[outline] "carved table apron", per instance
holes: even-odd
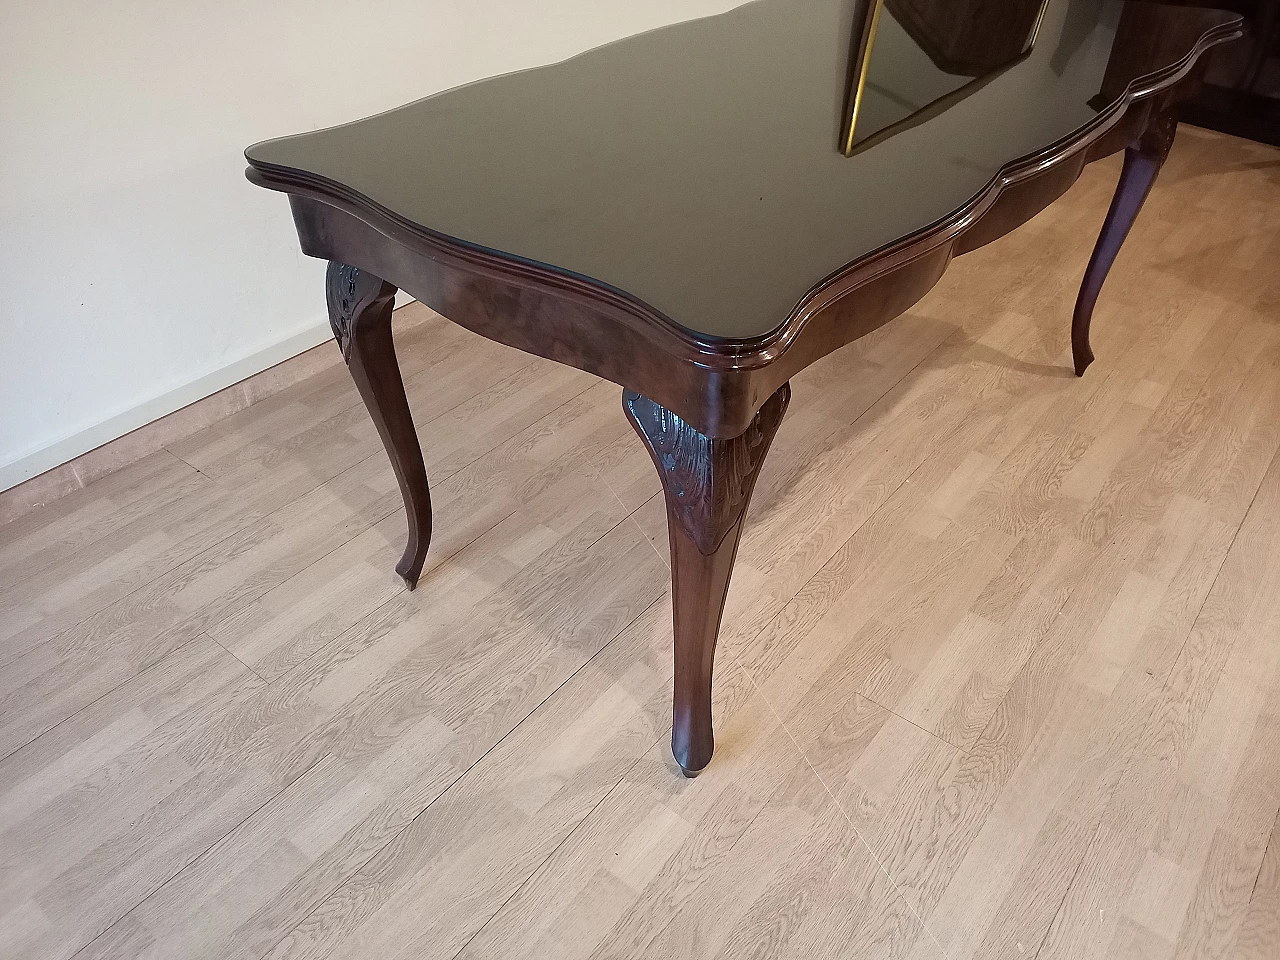
[[[845,1],[762,0],[722,15],[628,39],[560,64],[461,88],[360,123],[257,145],[248,151],[250,181],[288,194],[303,252],[330,261],[325,286],[334,335],[391,460],[408,512],[408,542],[396,569],[412,590],[422,569],[432,529],[428,484],[392,341],[393,295],[401,287],[447,318],[496,341],[594,373],[623,386],[623,410],[650,453],[664,488],[671,555],[675,661],[672,751],[685,775],[695,776],[712,757],[711,682],[717,634],[752,487],[789,402],[789,379],[807,365],[902,314],[934,285],[950,260],[1012,230],[1065,192],[1088,161],[1124,150],[1121,179],[1084,277],[1070,324],[1076,374],[1093,362],[1089,324],[1102,284],[1174,141],[1174,103],[1195,91],[1205,49],[1240,35],[1238,17],[1217,11],[1101,0],[1066,0],[1043,7],[1034,49],[940,113],[849,157],[839,155],[836,127],[849,60],[821,61],[822,38],[848,25]],[[921,138],[954,144],[959,121],[991,125],[955,148],[955,163],[920,148]],[[1014,117],[1008,94],[1015,86],[1053,106]],[[925,186],[950,176],[953,194],[913,200],[903,183]],[[618,208],[609,230],[597,225],[592,211],[614,197]],[[992,168],[979,182],[964,180],[976,156]],[[690,260],[707,271],[705,284],[683,279]],[[645,79],[642,102],[630,108],[637,75]],[[775,286],[751,286],[764,274]]]

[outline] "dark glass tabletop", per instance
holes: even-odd
[[[860,5],[846,0],[758,0],[722,15],[667,27],[593,50],[562,63],[473,83],[355,123],[257,144],[246,152],[253,166],[297,171],[341,186],[409,222],[459,241],[575,274],[623,291],[702,337],[752,339],[776,329],[810,289],[848,264],[954,213],[992,181],[1000,169],[1079,131],[1123,99],[1131,81],[1172,66],[1170,51],[1185,57],[1203,32],[1237,18],[1220,11],[1110,0],[1026,0],[970,0],[1008,26],[993,49],[979,51],[954,30],[929,32],[929,8],[953,10],[962,0],[884,0],[869,44]],[[858,118],[850,137],[849,120],[861,89]]]

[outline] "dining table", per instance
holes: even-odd
[[[328,261],[325,290],[332,332],[382,441],[403,495],[409,536],[396,570],[411,590],[418,582],[432,531],[428,481],[392,338],[393,305],[398,289],[482,337],[592,373],[621,387],[623,412],[650,453],[664,492],[672,585],[674,664],[672,752],[685,776],[695,776],[713,757],[712,676],[717,636],[751,491],[789,403],[791,377],[822,357],[894,320],[926,295],[954,258],[1011,232],[1066,192],[1088,162],[1124,151],[1119,181],[1069,318],[1073,371],[1082,376],[1093,359],[1089,326],[1103,283],[1174,141],[1178,103],[1197,92],[1211,48],[1242,35],[1235,13],[1181,4],[1124,0],[755,0],[723,12],[620,39],[558,63],[486,78],[354,122],[257,143],[246,150],[250,182],[287,194],[302,253]],[[350,84],[361,83],[361,66],[345,63]]]

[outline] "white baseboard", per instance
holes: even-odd
[[[321,321],[303,331],[232,362],[214,371],[173,389],[163,392],[88,427],[61,438],[0,466],[0,491],[4,491],[158,419],[291,358],[330,339],[332,334],[327,321]]]
[[[173,389],[163,392],[88,427],[53,441],[0,466],[0,493],[200,400],[294,357],[331,339],[332,333],[327,320],[318,320],[315,324],[283,340],[238,359],[214,371]],[[397,291],[395,306],[399,308],[415,299],[403,291]]]

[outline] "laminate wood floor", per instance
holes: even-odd
[[[0,956],[7,958],[389,958],[840,957],[844,958],[1280,958],[1280,151],[1186,128],[1103,294],[1094,325],[1097,362],[1080,381],[1069,374],[1070,305],[1118,173],[1118,159],[1092,166],[1065,198],[1013,235],[955,262],[937,288],[909,314],[805,371],[756,489],[716,662],[716,760],[697,781],[682,780],[668,753],[671,652],[664,519],[654,469],[621,413],[619,388],[483,340],[415,306],[399,313],[401,353],[432,481],[437,532],[418,591],[407,593],[392,572],[405,529],[393,476],[345,369],[337,366],[0,530]]]

